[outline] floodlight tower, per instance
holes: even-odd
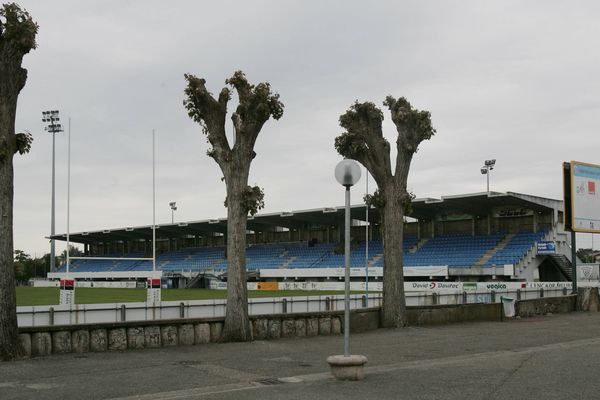
[[[176,202],[170,202],[169,204],[171,208],[172,214],[172,225],[174,222],[174,211],[178,210],[177,209]]]
[[[490,160],[486,160],[484,161],[484,165],[481,169],[481,174],[482,174],[486,175],[487,179],[487,191],[489,195],[490,190],[489,185],[489,181],[490,171],[493,170],[496,162],[496,159],[492,159]]]
[[[46,131],[52,134],[52,171],[51,218],[51,237],[55,234],[55,134],[63,131],[61,124],[58,123],[60,119],[58,110],[54,110],[50,111],[42,111],[42,121],[48,125],[45,128]],[[50,263],[50,271],[55,273],[55,241],[51,238],[50,240],[51,244]]]

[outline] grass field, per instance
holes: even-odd
[[[135,302],[144,302],[146,299],[146,289],[106,288],[77,288],[76,293],[75,300],[77,304],[112,303]],[[17,287],[17,306],[23,306],[46,305],[55,305],[59,303],[59,288],[42,288],[24,287]],[[163,289],[161,295],[163,301],[201,300],[204,299],[222,299],[226,298],[226,290],[196,289]],[[249,291],[249,298],[267,297],[305,296],[339,294],[343,294],[343,291]]]

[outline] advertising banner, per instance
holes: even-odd
[[[570,170],[571,172],[571,188],[572,230],[580,232],[600,232],[600,166],[596,165],[572,161]]]
[[[536,243],[537,253],[537,255],[544,255],[555,254],[556,252],[556,243],[553,241],[540,241]]]
[[[74,304],[75,280],[66,278],[68,279],[60,279],[60,284],[59,305],[70,305]]]
[[[599,281],[600,276],[599,271],[599,264],[584,264],[582,265],[577,265],[577,276],[579,282],[583,281],[588,282],[595,282]]]

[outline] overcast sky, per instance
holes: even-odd
[[[267,122],[257,142],[250,182],[265,188],[266,213],[342,205],[344,192],[332,176],[339,158],[332,144],[341,131],[337,119],[355,99],[381,104],[387,94],[407,97],[416,108],[430,110],[437,135],[422,144],[412,163],[409,187],[417,197],[434,197],[485,191],[486,180],[479,170],[486,158],[498,159],[491,176],[491,190],[511,191],[562,199],[561,163],[570,159],[600,164],[600,79],[600,3],[591,1],[395,1],[383,2],[347,1],[31,1],[20,1],[39,24],[38,47],[23,59],[30,76],[18,100],[17,131],[29,130],[35,138],[30,155],[15,157],[15,248],[39,255],[49,250],[51,172],[51,135],[44,131],[40,112],[58,108],[65,128],[72,118],[71,232],[152,224],[151,131],[156,128],[157,154],[157,223],[171,221],[169,201],[177,201],[176,221],[225,217],[225,190],[217,164],[205,154],[208,146],[198,125],[189,119],[183,107],[184,72],[204,77],[212,93],[218,93],[234,70],[242,69],[253,84],[267,80],[280,95],[286,109],[282,120]],[[56,135],[57,232],[66,232],[67,132]],[[394,142],[395,131],[385,111],[386,138]],[[579,244],[585,245],[592,235],[582,235]],[[355,190],[353,204],[363,197]],[[364,191],[364,176],[358,189]]]

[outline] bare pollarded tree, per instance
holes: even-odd
[[[21,67],[23,56],[36,47],[36,38],[38,27],[27,12],[14,3],[2,5],[0,9],[0,360],[11,360],[24,356],[24,350],[20,343],[18,334],[16,310],[15,276],[13,246],[13,199],[14,181],[13,156],[17,153],[23,154],[29,151],[33,137],[28,133],[15,133],[15,121],[18,97],[27,80],[27,70]]]
[[[355,103],[339,118],[340,125],[346,131],[335,139],[335,147],[340,155],[357,160],[366,167],[377,183],[378,189],[368,201],[381,211],[384,248],[383,298],[382,317],[383,327],[400,327],[406,325],[403,270],[403,218],[413,196],[407,191],[407,180],[412,159],[422,141],[430,139],[435,133],[429,112],[414,109],[404,97],[396,99],[389,95],[383,103],[389,109],[398,134],[396,142],[397,156],[395,168],[392,169],[390,150],[390,143],[384,138],[382,128],[383,112],[371,102]]]
[[[187,82],[184,104],[191,119],[200,124],[212,148],[206,153],[215,160],[221,169],[226,186],[227,196],[225,202],[227,209],[227,238],[228,286],[226,315],[222,339],[229,341],[246,341],[251,339],[250,322],[249,324],[246,276],[246,231],[248,214],[253,215],[264,206],[264,193],[258,186],[250,187],[248,181],[250,166],[256,155],[254,148],[258,136],[264,124],[272,117],[277,120],[283,116],[283,107],[278,94],[272,92],[269,83],[260,83],[252,86],[241,71],[236,71],[231,78],[226,80],[226,84],[235,89],[240,103],[231,117],[234,128],[234,142],[232,147],[227,139],[225,127],[228,102],[231,98],[231,89],[227,87],[223,88],[216,99],[206,88],[205,80],[189,74],[184,75]]]

